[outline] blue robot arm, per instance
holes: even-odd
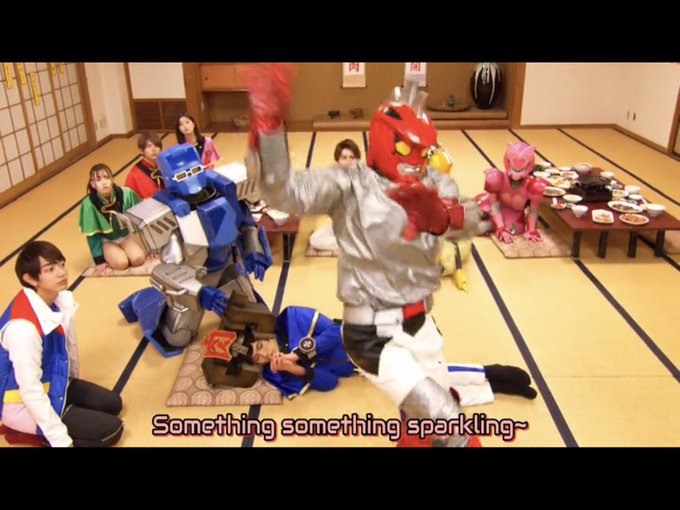
[[[207,310],[211,310],[220,315],[223,314],[227,306],[228,298],[225,293],[215,287],[207,286],[203,286],[198,293],[199,302],[202,308]]]
[[[253,274],[256,278],[262,281],[266,271],[272,264],[271,254],[266,235],[262,227],[254,226],[249,226],[241,229],[241,234],[238,241],[239,249],[246,271]]]

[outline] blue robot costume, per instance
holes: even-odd
[[[237,295],[239,302],[257,303],[262,301],[253,288],[247,274],[251,273],[261,281],[272,262],[266,236],[262,228],[258,228],[245,204],[239,201],[236,185],[223,166],[206,172],[195,148],[189,144],[181,144],[160,152],[158,162],[166,187],[124,213],[124,219],[139,235],[149,251],[159,253],[162,263],[154,267],[151,277],[152,287],[136,292],[118,305],[128,322],[139,321],[145,337],[165,356],[177,355],[194,338],[205,310],[212,310],[223,317],[222,327],[233,330],[234,326],[223,314],[228,301]]]

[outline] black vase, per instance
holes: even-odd
[[[479,109],[487,109],[492,108],[494,103],[500,95],[501,91],[501,74],[500,69],[496,63],[485,63],[478,63],[475,67],[470,81],[472,99]]]

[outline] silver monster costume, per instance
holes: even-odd
[[[261,184],[266,201],[278,209],[297,214],[330,214],[339,248],[337,297],[344,303],[343,342],[350,357],[370,380],[384,391],[412,418],[453,419],[461,412],[449,391],[447,368],[441,354],[443,340],[429,313],[432,305],[432,293],[440,284],[440,273],[435,260],[439,243],[436,234],[422,233],[409,242],[401,234],[408,220],[405,210],[385,194],[385,190],[395,184],[360,162],[347,169],[332,168],[291,172],[284,131],[260,132]],[[459,198],[458,186],[450,176],[428,169],[421,182],[435,187],[442,198]],[[444,235],[454,237],[475,232],[479,219],[476,204],[465,201],[465,226],[463,231],[448,230]],[[405,307],[422,303],[423,312],[414,324],[407,324],[404,314]],[[456,435],[432,442],[454,446],[465,445],[467,438]]]

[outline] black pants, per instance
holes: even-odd
[[[117,393],[90,382],[78,379],[71,379],[68,388],[66,398],[66,409],[62,417],[62,421],[66,426],[69,434],[73,440],[75,447],[101,447],[112,446],[118,442],[123,432],[123,421],[117,416],[122,408],[122,400]]]

